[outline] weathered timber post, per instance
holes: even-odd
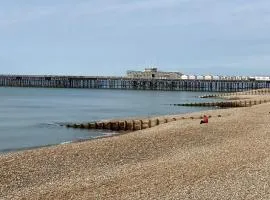
[[[124,129],[126,132],[127,128],[127,121],[124,121]]]
[[[115,126],[116,122],[112,122],[111,125],[111,130],[115,130],[117,128]]]
[[[79,128],[84,129],[85,128],[84,124],[80,124]]]
[[[115,124],[117,125],[116,130],[119,131],[120,129],[120,125],[119,121]]]
[[[138,120],[140,121],[140,130],[144,129],[143,128],[143,121],[142,120]]]
[[[109,122],[109,129],[112,130],[112,122]]]
[[[91,129],[91,123],[88,123],[88,129]]]
[[[132,127],[131,130],[134,131],[135,129],[135,123],[133,119],[131,125],[132,123]]]
[[[151,120],[149,118],[148,123],[148,127],[151,128]]]

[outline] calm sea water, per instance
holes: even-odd
[[[68,129],[59,125],[69,122],[86,122],[104,119],[119,118],[138,116],[150,116],[168,114],[173,114],[193,112],[206,109],[208,108],[176,107],[167,104],[190,102],[203,100],[195,97],[203,94],[198,92],[173,92],[151,91],[139,91],[107,90],[75,89],[50,89],[28,88],[0,88],[0,152],[6,152],[41,146],[50,145],[102,136],[108,134],[103,131]]]

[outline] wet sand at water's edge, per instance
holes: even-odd
[[[77,143],[66,144],[57,146],[1,155],[0,160],[0,199],[212,199],[270,199],[270,102],[252,107],[217,110],[185,115],[190,116],[202,114],[206,114],[214,116],[221,115],[221,117],[211,117],[208,124],[199,125],[200,119],[190,119],[175,121],[148,129],[111,137]]]

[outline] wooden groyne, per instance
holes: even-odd
[[[192,103],[176,104],[172,104],[170,105],[177,106],[183,106],[200,107],[216,107],[225,108],[242,107],[248,107],[261,104],[270,102],[270,99],[265,99],[261,100],[247,100],[235,101],[231,101],[213,102],[204,102]]]
[[[66,125],[67,128],[86,129],[98,129],[116,131],[134,131],[141,130],[157,126],[163,124],[171,122],[180,120],[193,119],[201,119],[204,117],[202,116],[191,116],[189,117],[168,117],[143,119],[125,120],[120,120],[104,121],[85,123],[71,123]],[[253,100],[226,101],[220,102],[203,102],[193,103],[175,104],[171,104],[169,105],[178,106],[186,106],[209,107],[231,108],[236,107],[250,107],[252,106],[270,102],[270,97],[269,99]],[[221,117],[221,115],[217,115],[217,117]],[[207,116],[210,118],[213,116]]]
[[[155,126],[177,120],[176,118],[161,118],[163,119],[155,118],[157,119],[152,119],[144,120],[146,119],[132,120],[123,120],[117,121],[95,122],[80,124],[70,124],[66,125],[66,127],[71,128],[90,129],[100,129],[118,131],[133,131],[140,130],[153,127]]]
[[[200,98],[215,98],[220,97],[220,94],[208,94],[210,95],[204,95],[198,97]]]
[[[228,96],[249,95],[270,95],[270,89],[268,88],[264,88],[260,89],[252,90],[240,92],[226,93],[222,93],[208,94],[204,95],[198,97],[200,98],[216,98]]]
[[[244,80],[204,80],[198,79],[194,80],[174,79],[163,79],[149,78],[145,79],[141,78],[116,77],[94,76],[52,76],[8,75],[0,75],[0,87],[34,87],[57,88],[74,88],[97,89],[117,89],[140,90],[152,90],[175,91],[198,91],[221,92],[234,92],[250,90],[255,89],[266,88],[270,88],[270,81]]]
[[[195,119],[201,119],[204,117],[202,116],[192,116],[188,117],[174,117],[162,118],[142,119],[130,120],[108,121],[104,121],[87,123],[83,123],[79,124],[80,123],[71,124],[67,124],[66,126],[67,128],[86,129],[100,129],[104,130],[121,131],[134,131],[141,130],[161,125],[167,123],[180,120]],[[221,118],[221,115],[216,116]],[[208,116],[210,118],[214,116]]]

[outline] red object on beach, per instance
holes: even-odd
[[[203,119],[204,123],[208,123],[208,117],[205,115]]]
[[[202,120],[201,120],[200,124],[208,123],[208,116],[204,115]]]

